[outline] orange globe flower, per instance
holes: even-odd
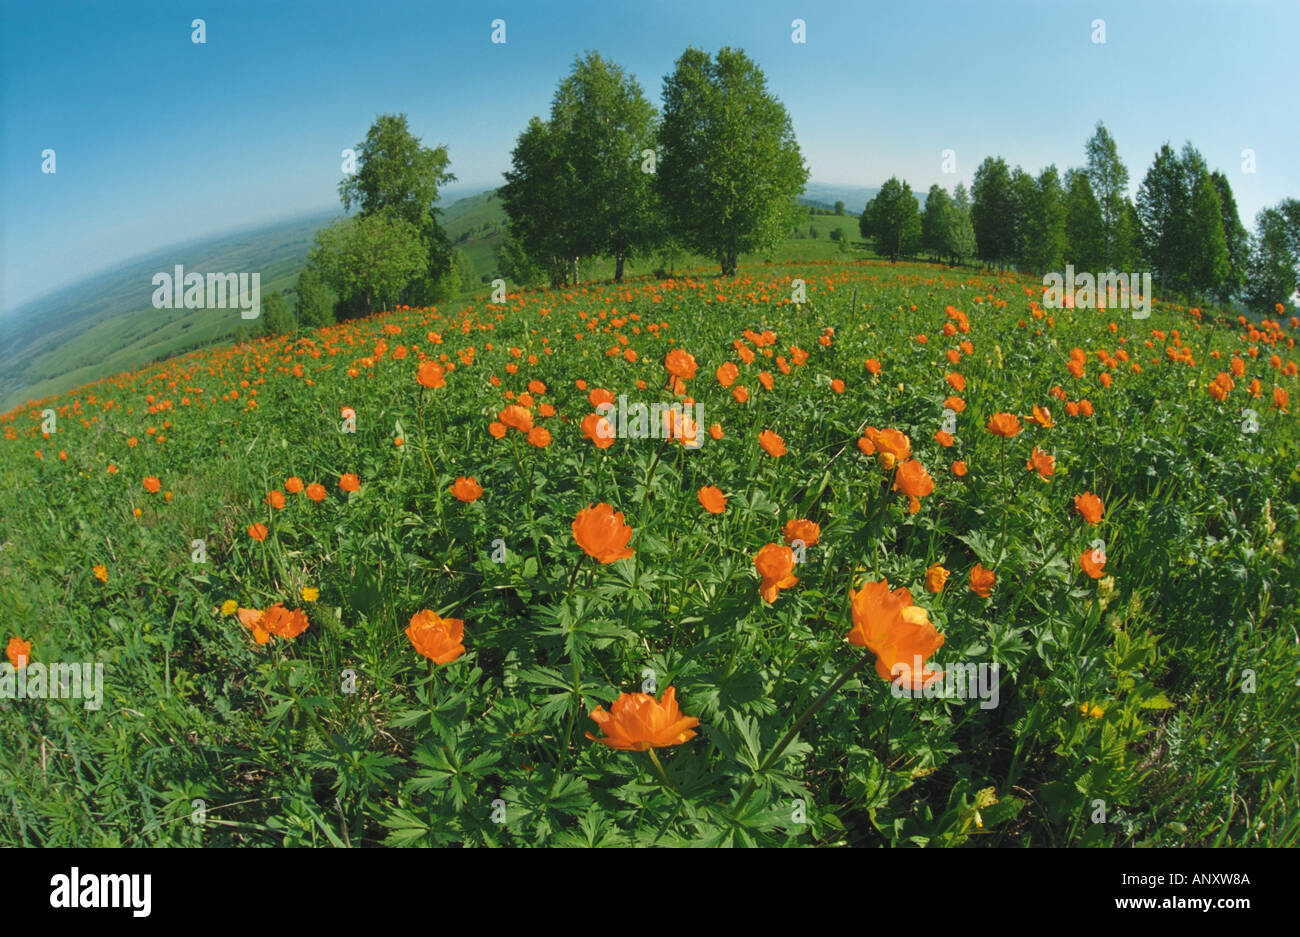
[[[1005,438],[1013,437],[1021,432],[1022,427],[1018,418],[1013,414],[1005,412],[999,412],[991,416],[986,427],[989,432]]]
[[[893,490],[913,498],[917,498],[929,495],[934,489],[934,481],[920,462],[914,459],[907,459],[899,464],[894,483]]]
[[[702,486],[697,493],[697,497],[702,507],[711,514],[721,514],[725,512],[727,499],[721,490],[714,486]]]
[[[499,439],[503,438],[507,432],[507,428],[504,424],[497,421],[492,421],[489,425],[489,432],[494,438]]]
[[[15,635],[10,638],[6,648],[6,655],[11,665],[17,670],[24,669],[29,661],[32,646],[30,641],[26,641]]]
[[[498,418],[501,423],[508,427],[516,429],[526,434],[533,428],[533,423],[531,411],[524,407],[516,404],[510,404],[500,411]]]
[[[550,432],[543,427],[535,426],[527,432],[526,439],[529,444],[539,448],[546,448],[553,441]]]
[[[149,493],[153,494],[159,492],[161,485],[160,480],[156,477],[152,476],[148,476],[143,479],[143,488]]]
[[[728,361],[716,369],[715,375],[720,385],[726,388],[730,388],[740,373],[738,367],[733,363]]]
[[[94,576],[102,582],[108,582],[108,573],[105,564],[98,564],[94,566],[92,571]]]
[[[307,486],[306,493],[308,498],[316,502],[321,502],[326,498],[327,492],[322,484],[314,482]]]
[[[960,477],[964,477],[967,473],[968,469],[964,460],[955,460],[952,464],[951,469],[954,475]]]
[[[900,431],[890,428],[879,430],[871,425],[864,430],[864,438],[868,439],[873,445],[874,449],[879,455],[887,457],[881,461],[887,469],[892,467],[896,462],[909,458],[912,451],[909,437]]]
[[[950,571],[940,564],[934,564],[927,569],[925,577],[925,589],[930,592],[936,594],[942,591],[950,575]]]
[[[754,560],[755,566],[761,577],[760,588],[760,595],[764,602],[771,603],[775,602],[781,590],[791,588],[799,581],[793,574],[795,563],[793,552],[790,547],[773,543],[766,545],[759,550]]]
[[[584,437],[590,440],[599,449],[607,449],[615,443],[615,430],[613,426],[605,417],[598,413],[591,413],[584,418],[581,425],[581,430]]]
[[[290,611],[278,603],[266,610],[261,622],[261,627],[265,630],[282,638],[291,639],[295,638],[309,627],[309,621],[305,613],[301,610]]]
[[[288,639],[293,639],[307,629],[309,621],[305,613],[300,610],[289,611],[278,603],[265,610],[241,608],[236,609],[237,616],[242,625],[250,629],[256,644],[266,644],[272,634]]]
[[[663,691],[661,702],[644,693],[622,693],[607,712],[600,705],[588,715],[605,735],[598,738],[589,731],[585,733],[587,738],[618,750],[639,751],[682,744],[697,735],[694,730],[699,724],[698,718],[683,716],[676,701],[675,688],[670,686]]]
[[[758,436],[758,440],[762,448],[772,457],[780,457],[786,454],[787,450],[781,437],[776,433],[769,430],[762,430]]]
[[[1052,476],[1055,470],[1055,457],[1042,451],[1035,445],[1026,466],[1027,471],[1037,471],[1042,478],[1046,479]]]
[[[1049,410],[1034,404],[1032,408],[1032,415],[1026,417],[1026,420],[1035,423],[1042,428],[1049,428],[1055,425]]]
[[[580,510],[571,524],[571,529],[576,542],[589,555],[603,564],[609,564],[618,560],[632,557],[635,551],[627,545],[633,533],[633,529],[625,523],[623,512],[614,512],[612,505],[602,502]]]
[[[665,366],[669,373],[678,378],[684,380],[693,378],[696,374],[697,366],[696,361],[692,355],[680,348],[674,348],[666,355]]]
[[[1081,554],[1079,561],[1080,568],[1089,576],[1094,579],[1100,579],[1104,574],[1103,569],[1106,562],[1105,555],[1098,550],[1088,549]]]
[[[445,387],[445,369],[436,361],[431,360],[420,363],[416,376],[418,383],[423,387],[433,389]]]
[[[451,493],[459,500],[464,503],[473,502],[482,496],[483,490],[474,477],[461,476],[457,478],[450,488]]]
[[[251,538],[260,542],[265,540],[269,532],[267,527],[260,523],[256,523],[248,525],[247,532]]]
[[[970,587],[972,592],[981,597],[988,598],[996,581],[994,570],[985,569],[978,561],[970,572]]]
[[[266,504],[278,510],[284,508],[286,503],[284,494],[278,490],[273,490],[269,492],[264,500]]]
[[[897,681],[912,690],[922,689],[927,683],[942,676],[942,672],[929,671],[924,660],[935,653],[944,643],[945,639],[933,626],[925,609],[914,604],[909,591],[903,587],[890,592],[887,578],[877,582],[867,582],[861,590],[850,590],[851,612],[854,625],[847,637],[853,646],[864,647],[876,655],[876,672],[882,679],[892,682]]]
[[[448,664],[460,657],[466,651],[463,644],[464,624],[463,620],[452,618],[443,619],[431,610],[422,610],[413,615],[404,632],[417,652],[440,665]]]
[[[814,546],[820,541],[820,525],[808,519],[791,519],[784,524],[783,535],[787,544],[792,544],[796,540],[801,540],[805,546]]]
[[[290,476],[285,483],[285,489],[291,493],[298,493],[303,490],[304,484],[302,480],[295,476]]]
[[[360,484],[359,477],[353,473],[348,473],[341,476],[339,480],[339,488],[345,492],[355,492],[359,490]]]
[[[1074,502],[1075,508],[1089,524],[1095,525],[1100,523],[1104,510],[1103,502],[1095,495],[1089,492],[1074,496]]]

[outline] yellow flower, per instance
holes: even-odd
[[[319,589],[316,587],[303,587],[301,590],[301,597],[304,602],[315,602],[319,597]]]
[[[1096,719],[1101,718],[1104,714],[1104,710],[1097,706],[1095,704],[1088,713],[1092,718]]]
[[[222,603],[220,611],[223,616],[228,616],[234,614],[239,604],[234,600],[228,599]]]

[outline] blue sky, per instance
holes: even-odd
[[[1136,188],[1161,143],[1191,140],[1211,165],[1227,173],[1248,229],[1258,209],[1300,193],[1300,128],[1294,119],[1298,91],[1292,42],[1300,30],[1300,5],[1290,0],[1248,0],[1232,4],[1122,0],[917,3],[624,0],[593,2],[225,2],[0,2],[0,310],[140,254],[192,238],[339,206],[340,151],[359,142],[376,114],[402,112],[427,145],[445,144],[461,184],[498,185],[516,137],[532,114],[543,114],[574,56],[592,48],[627,68],[658,105],[663,77],[686,46],[744,48],[788,109],[813,181],[874,186],[897,174],[917,188],[966,182],[985,155],[997,154],[1030,170],[1083,164],[1083,146],[1098,118],[1112,130]],[[940,173],[940,152],[956,150],[957,175]],[[206,20],[206,44],[191,43],[191,19]],[[791,20],[805,20],[807,44],[791,43]],[[41,174],[41,152],[56,150],[57,173]],[[506,20],[506,44],[490,43],[494,18]],[[1106,44],[1091,42],[1094,19],[1106,20]],[[1243,173],[1241,150],[1256,151],[1257,172]]]

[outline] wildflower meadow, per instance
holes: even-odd
[[[209,349],[90,385],[4,416],[0,597],[9,658],[33,699],[0,706],[4,840],[9,845],[1133,845],[1294,843],[1297,568],[1296,319],[1233,317],[1157,301],[1147,321],[1101,309],[1043,309],[1041,284],[1016,275],[859,261],[744,266],[733,278],[710,273],[488,295],[448,306],[397,309],[308,333]],[[101,706],[52,691],[42,661],[102,663]]]
[[[1078,848],[1079,877],[1020,853],[997,879],[1055,916],[1096,908],[1247,909],[1259,896],[1238,851],[1195,865],[1191,848],[1300,846],[1300,197],[1293,95],[1295,4],[988,3],[501,4],[378,2],[27,4],[0,1],[0,108],[0,847],[18,848],[5,897],[14,908],[143,916],[248,915],[243,895],[211,899],[230,869],[194,874],[199,849],[257,847],[235,861],[245,882],[323,871],[349,894],[276,903],[293,924],[401,902],[409,847]],[[891,857],[870,895],[914,912],[921,881],[988,895],[994,878],[955,851],[918,871]],[[515,876],[465,864],[456,880],[482,883],[486,908]],[[332,853],[281,860],[278,847],[369,848],[377,863]],[[1177,863],[1140,847],[1187,848]]]

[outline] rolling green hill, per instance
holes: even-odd
[[[119,372],[234,337],[244,323],[237,309],[154,309],[152,276],[182,263],[188,271],[209,272],[258,271],[261,275],[261,294],[292,290],[304,265],[314,232],[339,214],[326,211],[238,233],[181,244],[151,254],[14,309],[0,324],[0,411]]]
[[[280,290],[292,306],[296,281],[305,264],[315,231],[342,215],[333,211],[300,217],[279,224],[173,246],[19,307],[0,321],[0,411],[105,377],[236,337],[247,324],[235,309],[161,310],[152,308],[152,276],[181,262],[189,272],[259,271],[263,297]],[[463,295],[479,292],[497,273],[496,253],[506,234],[507,217],[495,189],[457,200],[442,210],[441,221],[454,247],[467,253],[478,280],[464,285]],[[777,249],[749,260],[813,260],[841,256],[840,246],[829,237],[834,228],[842,228],[857,258],[873,256],[860,241],[856,215],[809,214]],[[626,276],[648,275],[659,269],[710,269],[714,259],[687,254],[635,258],[627,263]],[[583,283],[613,278],[613,259],[591,258],[581,263]],[[830,203],[807,198],[805,204],[819,209]]]

